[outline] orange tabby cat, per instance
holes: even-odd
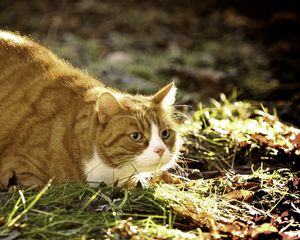
[[[0,142],[0,189],[9,186],[9,180],[13,175],[22,186],[44,185],[53,176],[56,182],[74,181],[101,182],[111,183],[117,180],[121,182],[133,176],[146,172],[153,172],[160,168],[169,168],[175,160],[179,145],[179,138],[172,115],[172,105],[175,99],[176,89],[173,83],[169,84],[152,96],[131,95],[109,88],[86,73],[73,67],[55,55],[51,51],[27,38],[14,33],[0,30]]]

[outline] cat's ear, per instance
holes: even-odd
[[[171,106],[175,103],[175,100],[177,89],[175,86],[174,82],[171,82],[171,83],[167,85],[157,92],[153,97],[153,102],[162,106],[162,108],[166,109]]]
[[[110,93],[109,92],[105,92],[101,94],[98,99],[97,104],[98,117],[100,122],[103,123],[109,120],[110,118],[119,113],[122,111],[122,107],[118,100]]]

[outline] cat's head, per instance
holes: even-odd
[[[178,152],[180,144],[180,139],[173,116],[173,105],[175,100],[176,88],[172,82],[152,96],[133,95],[125,94],[114,94],[107,92],[102,93],[99,97],[97,103],[97,113],[99,126],[96,139],[97,150],[102,160],[109,166],[116,168],[131,167],[138,173],[149,172],[153,172],[159,169],[170,167],[174,161]]]

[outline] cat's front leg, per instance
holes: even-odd
[[[13,186],[26,187],[40,187],[44,185],[45,184],[42,180],[30,173],[26,172],[20,172],[16,173],[15,171],[9,171],[8,173],[1,176],[0,181],[0,189],[3,188],[1,189],[9,188]]]
[[[9,161],[2,161],[7,164],[1,164],[0,171],[0,189],[3,189],[8,188],[15,185],[22,187],[38,187],[42,186],[46,183],[45,182],[40,176],[42,176],[40,172],[32,166],[31,166],[24,161],[11,160],[11,161],[7,160]]]

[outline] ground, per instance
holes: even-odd
[[[178,111],[184,143],[179,161],[180,168],[153,179],[150,186],[131,190],[110,186],[91,187],[66,184],[59,186],[46,186],[41,192],[30,189],[0,193],[0,236],[6,239],[25,238],[58,238],[159,239],[209,239],[213,238],[246,239],[295,239],[299,238],[299,150],[300,144],[299,125],[299,73],[300,51],[299,47],[300,33],[299,7],[292,1],[240,1],[213,0],[193,1],[125,1],[67,0],[59,1],[43,0],[15,1],[1,0],[0,5],[0,28],[27,34],[47,46],[60,56],[110,85],[126,91],[149,94],[171,81],[175,81],[179,90],[176,107]]]

